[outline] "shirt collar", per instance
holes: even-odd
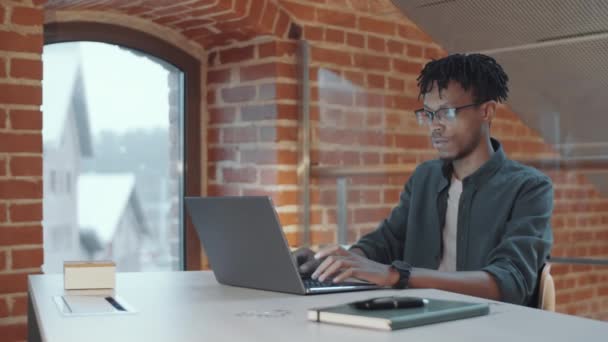
[[[494,153],[491,158],[487,161],[478,169],[474,173],[463,179],[463,186],[465,186],[469,183],[473,184],[477,188],[486,182],[502,165],[506,158],[506,156],[500,143],[497,139],[491,138],[491,143]],[[453,171],[453,167],[452,162],[443,162],[442,168],[443,176],[439,183],[438,192],[443,191],[450,183]]]

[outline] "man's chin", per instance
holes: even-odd
[[[450,162],[454,160],[455,155],[446,151],[438,151],[438,155],[439,159],[443,161]]]

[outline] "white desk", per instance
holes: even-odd
[[[307,308],[337,304],[378,295],[402,294],[435,298],[482,301],[484,300],[436,290],[386,290],[310,296],[301,296],[239,288],[219,285],[211,272],[176,272],[172,273],[125,273],[117,275],[117,295],[123,298],[139,312],[133,315],[85,317],[65,317],[60,314],[52,298],[63,293],[63,281],[61,275],[34,275],[29,278],[30,310],[30,340],[57,341],[291,341],[311,342],[316,341],[363,341],[368,342],[391,341],[447,341],[451,342],[492,341],[586,341],[608,341],[608,323],[505,304],[491,305],[491,314],[487,316],[389,332],[338,326],[306,321]],[[253,317],[252,312],[268,312],[275,310],[288,310],[290,314],[280,317]]]

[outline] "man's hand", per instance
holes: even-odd
[[[397,271],[392,269],[387,265],[375,262],[358,253],[352,251],[348,251],[337,245],[322,249],[314,255],[316,260],[323,260],[312,275],[312,278],[324,281],[329,277],[333,277],[333,282],[340,282],[352,277],[363,280],[382,286],[392,286],[398,281],[399,275]]]
[[[292,254],[295,259],[300,275],[306,278],[310,277],[311,275],[320,264],[321,262],[314,258],[315,253],[311,249],[304,247],[302,247],[293,252]]]

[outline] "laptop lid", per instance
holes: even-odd
[[[186,206],[209,260],[216,279],[222,284],[282,292],[301,294],[306,292],[297,269],[297,265],[292,257],[270,198],[265,197],[186,197]]]

